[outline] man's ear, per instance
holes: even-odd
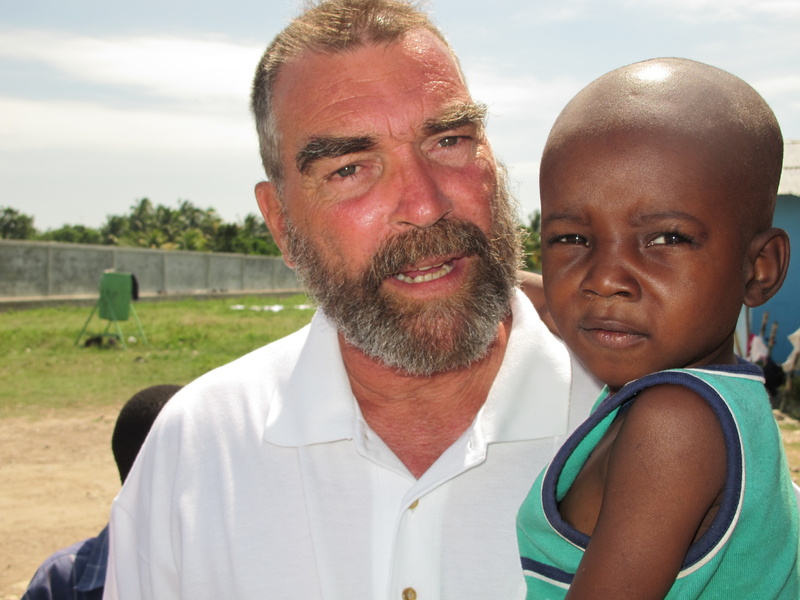
[[[788,235],[784,230],[777,228],[771,228],[755,236],[751,243],[748,256],[749,264],[751,268],[745,291],[745,305],[749,307],[756,307],[762,305],[776,294],[782,285],[787,273],[790,254],[790,245]]]
[[[266,181],[262,181],[255,185],[255,194],[260,211],[271,233],[283,256],[284,261],[290,268],[294,267],[293,261],[289,260],[286,248],[286,227],[284,210],[280,199],[274,185],[270,182]]]

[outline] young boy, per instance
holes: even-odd
[[[591,416],[567,441],[535,483],[518,516],[519,544],[530,598],[723,598],[727,600],[800,597],[798,566],[798,515],[785,458],[759,368],[735,357],[733,335],[742,304],[756,307],[771,298],[782,284],[788,266],[789,244],[786,232],[770,226],[782,164],[782,138],[775,117],[761,97],[742,80],[708,65],[681,59],[657,59],[617,69],[587,86],[564,108],[549,136],[541,163],[543,277],[547,302],[559,334],[592,373],[607,385]]]

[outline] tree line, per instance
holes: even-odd
[[[135,201],[127,215],[110,215],[98,229],[79,225],[64,225],[59,228],[40,232],[34,227],[34,218],[13,208],[0,206],[0,239],[47,241],[195,251],[227,252],[258,255],[280,255],[280,251],[260,215],[248,214],[241,222],[225,223],[213,208],[201,209],[187,200],[180,201],[175,209],[160,204],[154,205],[147,197]],[[539,212],[535,211],[522,226],[526,230],[525,247],[527,269],[539,272],[541,265],[541,246],[539,234]]]
[[[279,250],[261,217],[250,213],[241,222],[227,223],[212,208],[201,209],[187,200],[180,201],[177,208],[154,204],[147,198],[142,198],[134,203],[127,215],[109,215],[99,229],[78,225],[64,225],[60,228],[39,232],[34,225],[34,218],[10,207],[0,207],[0,238],[5,239],[48,241],[133,247],[198,251],[229,252],[262,255],[281,255]]]

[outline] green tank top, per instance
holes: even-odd
[[[700,369],[677,369],[651,374],[628,384],[610,398],[605,390],[599,398],[591,415],[562,446],[549,466],[539,475],[518,514],[517,528],[522,564],[528,588],[527,599],[564,599],[590,538],[560,519],[557,506],[571,486],[584,463],[620,410],[645,388],[663,384],[677,384],[691,389],[706,400],[718,418],[724,435],[728,468],[720,508],[708,531],[691,545],[675,582],[666,598],[684,600],[693,598],[735,600],[799,599],[800,595],[800,572],[798,568],[798,509],[780,436],[763,383],[763,375],[757,366],[743,362],[738,365],[713,366]]]

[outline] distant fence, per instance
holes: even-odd
[[[135,274],[140,295],[203,294],[266,291],[300,291],[293,271],[286,266],[281,258],[235,254],[156,250],[95,245],[0,240],[0,300],[12,300],[26,298],[61,298],[97,296],[101,276],[107,269]]]

